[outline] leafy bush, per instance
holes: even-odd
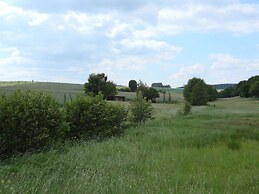
[[[108,102],[104,100],[102,95],[98,95],[94,97],[92,96],[79,96],[70,103],[65,104],[65,108],[67,115],[67,120],[69,124],[70,128],[70,132],[69,136],[72,138],[95,137],[101,138],[114,135],[121,132],[124,123],[127,117],[127,110],[123,107],[119,105],[115,105]]]
[[[187,101],[185,101],[184,104],[183,108],[182,108],[178,111],[178,115],[183,116],[185,116],[191,113],[191,108],[192,108],[191,104]]]
[[[144,99],[140,94],[136,96],[130,103],[129,111],[130,111],[129,119],[132,124],[136,125],[144,123],[149,119],[152,118],[153,108],[151,104],[152,103],[147,102],[146,99]]]
[[[35,150],[40,150],[50,145],[51,142],[58,139],[63,137],[68,128],[67,127],[64,116],[61,111],[58,103],[51,97],[42,93],[38,92],[34,92],[26,91],[28,92],[15,91],[12,95],[8,97],[2,96],[0,99],[0,140],[1,144],[0,151],[0,155],[5,157],[17,152],[23,153],[23,152]]]

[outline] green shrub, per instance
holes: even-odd
[[[28,151],[36,150],[40,150],[50,145],[53,141],[63,137],[68,128],[67,127],[64,116],[61,111],[58,103],[51,97],[42,93],[38,92],[34,92],[26,91],[28,92],[15,91],[12,95],[8,97],[2,96],[0,99],[0,143],[1,141],[0,155],[5,157],[11,155],[16,152],[22,153]]]
[[[102,95],[98,95],[94,97],[92,96],[79,96],[70,103],[65,104],[65,108],[67,115],[67,120],[70,127],[70,131],[69,135],[71,138],[94,137],[101,138],[114,135],[118,133],[123,129],[123,125],[127,117],[127,110],[123,107],[119,105],[111,104],[104,100]]]
[[[153,108],[151,104],[139,94],[130,102],[129,112],[130,110],[129,118],[130,122],[135,125],[137,125],[145,123],[148,119],[152,118]]]
[[[191,113],[191,108],[192,108],[191,104],[187,101],[185,101],[184,104],[184,106],[180,109],[179,110],[177,113],[179,114],[177,115],[184,116],[185,116]]]

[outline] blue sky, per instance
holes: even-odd
[[[118,84],[127,85],[130,79],[141,80],[147,83],[160,82],[176,87],[184,85],[191,77],[199,77],[205,80],[207,84],[226,83],[235,83],[259,74],[259,2],[254,0],[162,0],[158,1],[153,0],[45,0],[0,0],[0,81],[20,80],[51,81],[59,82],[80,83],[86,82],[90,73],[102,73],[108,74],[108,78]]]

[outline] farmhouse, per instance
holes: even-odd
[[[107,99],[107,100],[114,101],[125,101],[125,96],[109,96]]]

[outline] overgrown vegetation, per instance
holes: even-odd
[[[64,141],[67,137],[71,139],[101,139],[121,134],[125,128],[127,122],[136,125],[143,123],[148,119],[152,117],[152,109],[151,104],[147,102],[141,97],[136,97],[129,106],[130,116],[128,116],[128,109],[121,105],[110,103],[103,99],[103,95],[99,94],[95,96],[91,95],[85,96],[79,96],[68,102],[66,102],[64,107],[61,107],[55,99],[48,95],[38,92],[24,91],[26,92],[16,91],[10,96],[1,96],[0,101],[0,140],[1,144],[0,153],[0,157],[8,157],[16,153],[22,153],[30,151],[39,151],[50,146],[55,141]]]
[[[238,194],[249,193],[259,193],[258,175],[259,169],[259,154],[258,150],[259,140],[258,119],[259,115],[258,100],[254,99],[232,98],[234,99],[221,99],[213,102],[216,106],[193,107],[192,112],[188,117],[181,117],[175,116],[180,104],[153,104],[156,114],[156,118],[142,126],[129,128],[125,131],[125,135],[118,138],[112,138],[106,141],[98,142],[80,142],[72,145],[68,142],[59,150],[53,149],[43,153],[14,158],[0,163],[0,193],[133,193],[234,193]]]
[[[139,94],[130,102],[129,113],[129,118],[130,122],[134,125],[139,125],[145,123],[148,119],[152,118],[153,109],[151,103],[146,100],[141,94]]]
[[[17,152],[22,153],[33,150],[41,150],[49,146],[53,141],[57,141],[60,139],[64,139],[65,134],[68,130],[67,124],[65,122],[63,113],[60,109],[59,104],[51,97],[40,92],[36,92],[26,91],[28,92],[15,91],[10,97],[2,96],[0,100],[0,139],[1,145],[0,150],[0,154],[3,158],[13,154]]]
[[[69,137],[78,139],[84,137],[95,137],[99,138],[108,137],[120,133],[126,121],[127,116],[127,112],[126,108],[120,105],[111,104],[103,100],[103,95],[98,95],[96,96],[80,96],[75,99],[70,103],[65,104],[65,108],[67,117],[67,121],[70,127]]]
[[[241,81],[236,85],[225,89],[219,93],[219,97],[222,98],[233,97],[238,96],[247,98],[252,97],[259,97],[259,75],[258,75],[250,77],[248,80],[245,80]]]
[[[178,110],[178,112],[177,112],[179,116],[185,116],[191,113],[191,108],[192,108],[191,104],[187,101],[184,101],[184,103],[183,107]]]

